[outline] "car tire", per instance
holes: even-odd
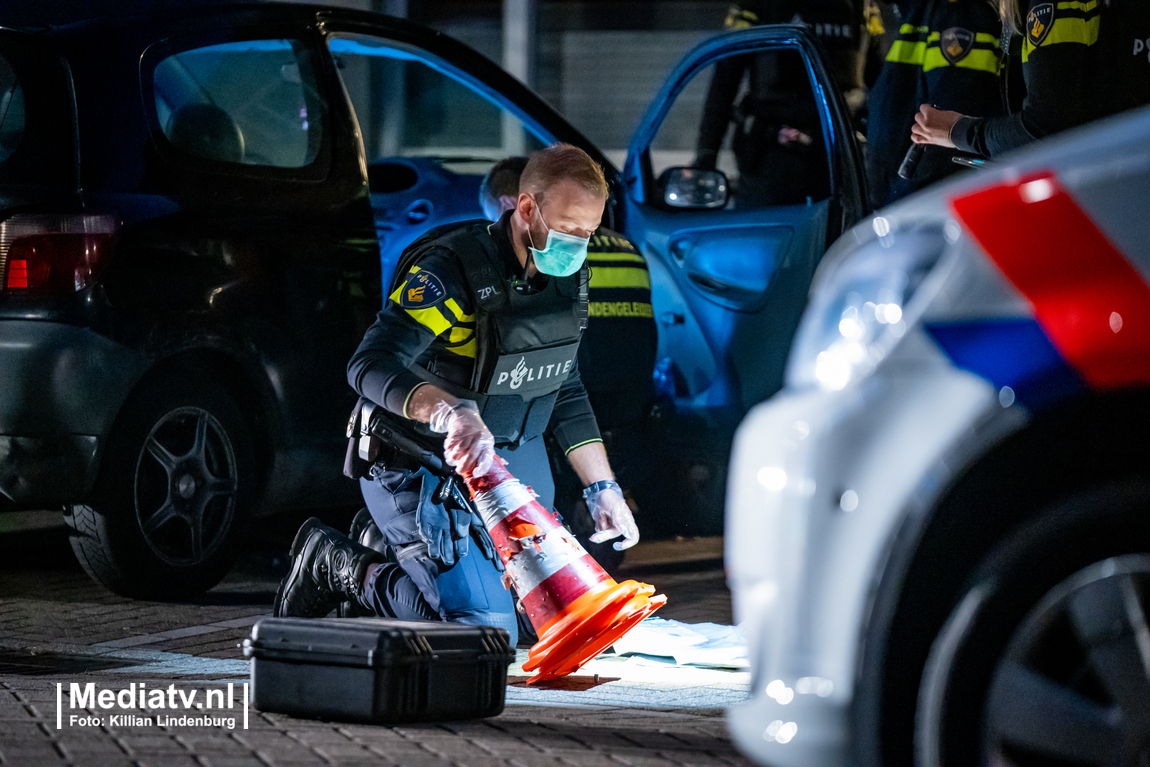
[[[97,485],[89,503],[72,506],[65,511],[72,548],[87,573],[114,592],[135,598],[176,599],[201,593],[218,583],[234,562],[259,495],[259,481],[249,428],[237,405],[227,395],[199,377],[182,372],[157,378],[133,396],[122,410],[104,453]]]
[[[1150,635],[1146,617],[1150,607],[1150,484],[1140,481],[1110,485],[1077,494],[1053,505],[998,545],[981,563],[934,642],[921,681],[915,717],[915,763],[927,767],[962,767],[980,765],[1150,765]]]

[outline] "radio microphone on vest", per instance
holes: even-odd
[[[923,155],[925,150],[925,144],[916,144],[912,143],[905,156],[898,170],[899,177],[908,180],[912,178]]]

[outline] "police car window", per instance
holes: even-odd
[[[511,155],[522,155],[542,147],[550,141],[541,129],[526,122],[477,81],[426,52],[400,43],[367,36],[334,36],[328,43],[356,114],[369,164],[391,157],[430,157],[454,172],[483,175],[495,161]]]
[[[722,170],[731,182],[727,208],[745,209],[819,201],[830,195],[830,177],[822,118],[801,52],[790,48],[720,58],[698,71],[676,97],[658,129],[649,151],[655,177],[673,166],[692,166]]]
[[[24,94],[22,86],[11,64],[0,55],[0,163],[12,155],[23,137],[25,125]]]
[[[157,119],[168,141],[181,150],[210,160],[285,168],[300,168],[312,163],[319,151],[323,126],[322,106],[309,58],[299,43],[283,39],[226,43],[184,51],[160,60],[153,73]]]

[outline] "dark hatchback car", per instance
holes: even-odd
[[[581,145],[607,168],[614,202],[606,219],[640,244],[648,259],[667,396],[682,421],[729,428],[748,407],[776,390],[814,267],[828,243],[866,211],[858,152],[843,106],[812,39],[802,27],[763,28],[714,38],[693,51],[675,71],[635,134],[622,173],[545,103],[491,62],[454,40],[413,23],[361,12],[277,4],[132,11],[118,3],[115,18],[93,12],[0,9],[0,492],[3,509],[63,507],[75,553],[91,576],[124,595],[162,597],[201,592],[223,576],[251,519],[287,507],[316,507],[354,502],[359,488],[342,477],[343,427],[354,400],[344,366],[381,303],[382,289],[400,249],[430,226],[480,216],[475,190],[493,160],[560,140]],[[721,175],[682,172],[714,62],[733,55],[774,56],[797,64],[820,124],[813,128],[830,197],[755,209],[739,205],[729,147],[720,152]]]

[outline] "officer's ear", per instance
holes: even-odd
[[[536,212],[536,201],[533,195],[521,192],[518,197],[515,207],[518,214],[521,219],[525,224],[529,224],[533,219]]]

